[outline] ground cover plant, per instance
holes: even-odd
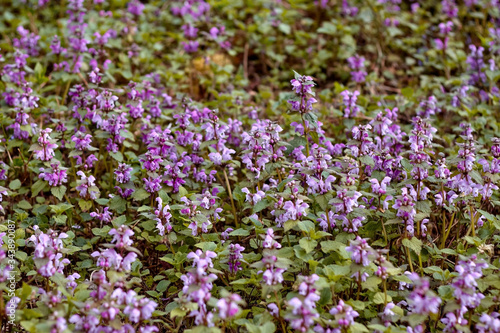
[[[336,332],[500,332],[500,120],[500,3],[496,0],[432,1],[362,0],[208,0],[135,1],[107,0],[22,0],[1,2],[0,25],[0,144],[0,331],[9,332],[151,333],[156,332]]]

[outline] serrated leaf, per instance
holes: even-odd
[[[349,258],[349,255],[345,249],[346,245],[340,242],[336,241],[324,241],[319,244],[321,244],[321,248],[324,253],[329,253],[333,251],[338,253],[339,254],[344,258]]]
[[[79,206],[81,210],[85,212],[89,210],[92,206],[92,202],[90,201],[85,200],[81,199],[80,201],[79,199]]]
[[[123,162],[123,156],[121,152],[119,151],[115,152],[110,152],[109,155],[114,159],[119,162]]]
[[[412,237],[412,239],[403,239],[402,244],[407,247],[414,251],[417,255],[420,255],[422,248],[422,241],[415,237]]]
[[[375,165],[374,161],[372,157],[368,155],[364,155],[359,158],[359,159],[362,163],[366,165],[373,166]]]
[[[150,197],[152,195],[145,190],[143,189],[138,189],[132,194],[132,198],[136,201],[141,201],[145,199]]]
[[[264,199],[255,204],[254,206],[252,211],[254,212],[252,213],[257,213],[261,211],[269,206],[269,201],[265,199]]]
[[[317,245],[317,241],[306,238],[301,238],[299,242],[299,245],[308,253],[312,252],[316,247]]]
[[[373,302],[376,304],[384,304],[384,303],[387,296],[387,302],[389,302],[391,301],[391,297],[388,295],[386,296],[385,294],[381,292],[376,292],[373,298]]]
[[[55,187],[51,187],[51,192],[54,196],[60,200],[62,200],[65,194],[67,189],[66,186],[62,185],[61,186]]]

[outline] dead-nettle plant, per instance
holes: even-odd
[[[396,0],[287,2],[283,1],[227,2],[202,0],[138,1],[71,0],[62,3],[45,0],[28,0],[5,5],[0,16],[2,31],[0,61],[0,332],[68,333],[239,332],[261,333],[282,332],[346,333],[351,332],[465,332],[500,333],[499,220],[500,144],[499,103],[500,13],[497,0],[403,2]]]

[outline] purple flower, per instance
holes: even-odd
[[[115,108],[115,103],[118,99],[118,97],[113,95],[110,91],[104,90],[103,92],[96,97],[96,99],[98,103],[98,107],[103,111],[111,111]]]
[[[476,291],[477,286],[477,282],[483,275],[481,270],[488,268],[488,264],[482,260],[478,260],[475,254],[468,259],[459,261],[455,268],[458,274],[451,285],[454,287],[454,295],[457,302],[464,308],[469,308],[471,309],[476,308],[484,297],[482,293]]]
[[[283,282],[283,275],[282,275],[285,271],[285,270],[281,268],[277,268],[273,266],[269,268],[264,272],[263,277],[262,276],[264,282],[268,285],[274,285],[279,284]]]
[[[91,211],[90,216],[97,219],[102,222],[107,222],[107,223],[111,222],[112,216],[112,212],[109,211],[109,207],[105,207],[102,211],[103,212],[95,211],[97,212],[92,212]]]
[[[145,7],[144,3],[143,5],[139,0],[133,0],[128,3],[127,8],[130,13],[136,16],[141,16],[143,11]]]
[[[347,60],[349,65],[352,70],[351,75],[354,81],[359,83],[365,81],[365,76],[366,78],[367,72],[363,69],[365,69],[365,58],[361,56],[355,55],[356,56],[349,57]]]
[[[157,177],[154,178],[150,177],[148,178],[143,178],[144,183],[144,187],[147,192],[152,193],[158,192],[162,187],[161,186],[161,178]]]
[[[348,327],[354,324],[354,318],[358,317],[359,316],[358,312],[354,311],[351,306],[345,304],[343,300],[341,299],[340,298],[338,305],[334,307],[330,310],[330,314],[335,316],[335,319],[338,325],[342,327]]]
[[[378,195],[380,196],[386,194],[387,188],[386,188],[389,183],[390,183],[391,179],[390,177],[384,177],[384,179],[379,183],[380,182],[376,179],[371,179],[370,181],[372,188],[373,193]]]
[[[345,16],[351,16],[353,17],[357,15],[359,10],[358,7],[354,6],[354,5],[352,6],[350,5],[348,0],[342,0],[342,14]]]
[[[343,99],[343,103],[345,107],[344,110],[344,116],[345,118],[356,117],[356,116],[360,109],[359,108],[356,104],[357,100],[357,96],[360,96],[360,92],[359,91],[355,91],[352,93],[347,90],[345,90],[339,95],[341,95]]]
[[[137,323],[142,320],[146,320],[152,317],[152,315],[158,304],[155,302],[147,298],[143,298],[141,299],[135,298],[133,302],[127,304],[127,305],[123,311],[123,313],[127,315],[132,322]]]
[[[130,181],[131,177],[131,172],[133,168],[127,164],[123,163],[120,163],[114,172],[116,181],[120,183],[124,184]]]
[[[128,227],[124,225],[123,225],[116,229],[114,228],[109,231],[109,235],[113,235],[113,239],[111,242],[115,244],[116,248],[120,248],[119,249],[131,246],[134,242],[129,238],[134,235],[134,232]]]
[[[58,146],[50,136],[52,129],[48,128],[41,130],[40,135],[38,139],[38,144],[35,150],[35,157],[40,160],[45,161],[50,161],[55,155],[54,148],[55,150]]]
[[[371,255],[372,249],[368,244],[367,239],[363,239],[358,236],[355,240],[350,240],[350,246],[346,247],[346,251],[351,252],[351,258],[356,264],[360,264],[365,267],[369,265],[370,261],[369,256]]]
[[[81,179],[77,181],[78,186],[77,184],[76,190],[80,192],[79,193],[80,197],[84,198],[97,199],[98,194],[100,193],[94,182],[95,182],[95,177],[91,175],[87,177],[83,172],[84,171],[79,171],[78,170],[77,175],[81,177]]]
[[[241,297],[237,294],[232,294],[227,297],[220,299],[216,304],[220,318],[224,320],[235,316],[240,310],[238,304],[242,302],[242,301]]]
[[[321,228],[325,231],[331,230],[335,229],[336,225],[336,219],[339,215],[335,215],[333,211],[329,210],[327,214],[322,213],[318,219],[316,220],[318,221]]]
[[[305,113],[312,110],[312,105],[318,101],[313,97],[314,95],[312,88],[314,85],[313,78],[309,76],[303,76],[295,72],[295,78],[290,81],[292,86],[292,90],[296,93],[298,100],[289,100],[288,103],[291,104],[292,111],[297,111],[301,113]]]
[[[57,273],[63,273],[64,266],[71,262],[63,257],[64,246],[62,240],[69,236],[65,233],[61,233],[57,234],[54,230],[50,230],[46,233],[41,232],[37,225],[34,228],[35,234],[30,237],[29,240],[35,246],[34,255],[34,260],[40,274],[45,277],[50,277]]]
[[[272,249],[277,249],[281,248],[281,244],[275,240],[274,230],[272,228],[268,228],[266,232],[266,235],[262,245],[263,245],[263,248]]]
[[[22,38],[13,38],[13,44],[15,48],[23,49],[31,56],[37,56],[39,52],[38,43],[40,36],[36,35],[35,33],[31,33],[26,29],[22,26],[18,26],[17,31]]]
[[[61,168],[60,164],[58,163],[55,163],[51,164],[51,169],[44,168],[40,168],[41,173],[39,174],[39,178],[44,180],[48,182],[50,186],[54,187],[62,185],[63,183],[67,183],[67,174],[66,169]]]
[[[476,328],[479,333],[500,333],[500,314],[497,312],[492,312],[491,314],[483,313],[480,318],[480,323],[476,325]]]
[[[168,234],[171,231],[172,227],[170,223],[170,218],[171,220],[172,215],[170,212],[170,207],[168,204],[163,206],[163,202],[161,198],[159,197],[155,199],[158,203],[158,208],[153,212],[156,216],[157,226],[156,226],[159,231],[160,236],[165,236],[165,230]]]
[[[318,318],[319,314],[312,308],[305,304],[302,300],[297,297],[295,297],[288,301],[288,305],[292,308],[291,315],[287,318],[290,322],[292,328],[301,332],[306,332],[314,323],[314,318]]]
[[[212,282],[218,278],[213,274],[208,274],[207,272],[208,268],[214,267],[211,259],[217,256],[214,252],[210,251],[202,252],[200,249],[195,252],[188,253],[187,259],[193,259],[193,264],[196,268],[186,274],[181,276],[181,280],[184,282],[184,286],[182,290],[183,296],[187,301],[196,302],[197,304],[197,309],[191,311],[190,316],[195,317],[195,325],[203,325],[211,327],[213,326],[213,313],[208,312],[206,303],[208,302],[211,297]],[[225,314],[228,315],[227,311]],[[229,303],[228,306],[229,311]]]
[[[255,205],[256,204],[262,200],[265,196],[265,192],[258,190],[257,189],[255,194],[250,193],[250,191],[246,187],[240,190],[246,194],[246,202],[250,202]]]
[[[279,310],[278,306],[274,303],[272,303],[267,306],[270,314],[274,317],[278,317],[279,315]]]
[[[237,271],[242,269],[241,266],[241,261],[239,260],[243,259],[243,255],[241,253],[246,249],[238,244],[230,244],[229,247],[229,262],[228,260],[229,269],[230,273],[235,274],[237,273]]]
[[[412,273],[408,276],[413,282],[413,289],[407,297],[410,314],[428,315],[432,313],[438,313],[440,304],[442,300],[429,290],[429,281],[427,278],[423,278],[419,277],[417,273]]]
[[[75,149],[82,151],[88,150],[90,147],[90,143],[92,142],[92,138],[90,134],[85,134],[85,135],[79,131],[74,135],[73,135],[71,139],[75,144]]]
[[[190,41],[186,42],[184,41],[180,43],[183,45],[185,51],[189,53],[193,53],[197,51],[199,46],[199,42],[197,41]]]
[[[487,80],[486,74],[483,71],[486,67],[483,57],[484,48],[480,46],[479,48],[474,45],[468,45],[471,52],[467,58],[466,62],[469,66],[470,79],[469,84],[474,85],[481,82],[485,83]]]

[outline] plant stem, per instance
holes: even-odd
[[[306,126],[305,121],[303,117],[303,115],[301,112],[301,117],[304,130],[304,134],[306,142],[306,156],[308,157],[310,156],[310,152],[308,138],[308,132]]]
[[[407,257],[408,257],[408,261],[410,268],[411,272],[413,273],[414,271],[411,257],[409,249],[406,247],[405,246]]]
[[[472,236],[475,237],[475,222],[473,214],[473,208],[471,204],[470,209],[470,214],[471,224]]]
[[[284,333],[286,333],[287,332],[286,327],[283,321],[283,319],[281,315],[281,307],[280,302],[278,297],[277,292],[278,291],[274,290],[274,294],[276,299],[276,301],[279,311],[279,318],[282,329]]]
[[[418,256],[419,262],[420,272],[420,274],[423,278],[424,274],[424,273],[422,261],[421,255],[419,252]]]
[[[387,304],[387,290],[386,279],[384,279],[383,282],[384,298],[384,306],[388,305]]]
[[[225,179],[227,189],[230,199],[234,217],[235,221],[235,224],[236,228],[239,228],[239,226],[237,214],[235,206],[231,189],[228,178],[225,168],[223,168],[223,171]]]
[[[448,226],[448,229],[445,236],[444,237],[441,244],[441,248],[444,248],[446,241],[449,235],[450,234],[454,219],[456,212],[454,212],[450,220],[450,222]]]

